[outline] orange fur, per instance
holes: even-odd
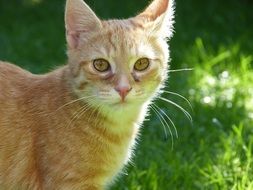
[[[163,37],[170,37],[170,33],[166,36],[159,36],[156,17],[162,27],[160,16],[172,11],[167,0],[155,0],[151,7],[139,16],[125,20],[100,21],[87,5],[81,0],[67,0],[66,11],[66,31],[68,46],[68,56],[69,60],[67,65],[50,73],[43,75],[34,75],[14,65],[0,61],[0,189],[16,189],[21,190],[74,189],[101,190],[110,184],[125,164],[129,161],[138,131],[147,111],[148,105],[159,91],[167,77],[167,66],[168,54],[166,41]],[[91,70],[92,60],[105,57],[112,65],[113,72],[110,77],[106,77]],[[143,56],[149,58],[152,62],[152,67],[144,73],[138,73],[133,77],[132,67],[135,61]],[[121,102],[119,94],[115,90],[115,85],[125,85],[126,79],[128,84],[132,86],[132,91],[128,94],[125,102]],[[157,31],[150,28],[154,24]],[[152,20],[142,18],[151,16]],[[137,81],[134,77],[138,77]]]

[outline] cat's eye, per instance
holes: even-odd
[[[104,59],[96,59],[93,61],[93,65],[96,70],[100,72],[104,72],[109,71],[110,67],[110,65],[108,61]]]
[[[150,62],[148,58],[142,58],[138,60],[137,61],[134,66],[134,69],[137,71],[145,71],[147,68],[148,70],[148,68],[150,64]]]

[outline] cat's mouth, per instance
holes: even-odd
[[[119,100],[114,102],[110,104],[110,106],[115,107],[119,107],[123,108],[126,107],[137,106],[142,104],[142,102],[135,101],[131,99],[126,99],[128,100]]]
[[[117,107],[123,107],[134,104],[134,100],[130,99],[126,99],[122,100],[124,99],[117,99],[119,98],[115,99],[109,102],[107,102],[108,106]]]

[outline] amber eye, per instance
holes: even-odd
[[[143,71],[147,69],[149,67],[150,63],[149,59],[147,58],[142,58],[140,59],[135,63],[134,68],[136,71]]]
[[[93,65],[96,70],[100,72],[105,72],[109,70],[110,69],[110,65],[108,61],[104,59],[97,59],[93,61]]]

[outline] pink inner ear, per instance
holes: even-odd
[[[67,31],[67,42],[70,48],[77,48],[80,36],[80,33],[79,32]]]
[[[155,20],[160,16],[166,12],[168,10],[169,0],[154,0],[149,6],[140,16],[148,17],[149,19],[154,21]]]
[[[77,48],[79,44],[80,40],[80,36],[82,32],[83,33],[88,32],[85,30],[82,30],[78,31],[67,31],[67,36],[66,34],[67,42],[70,48]]]

